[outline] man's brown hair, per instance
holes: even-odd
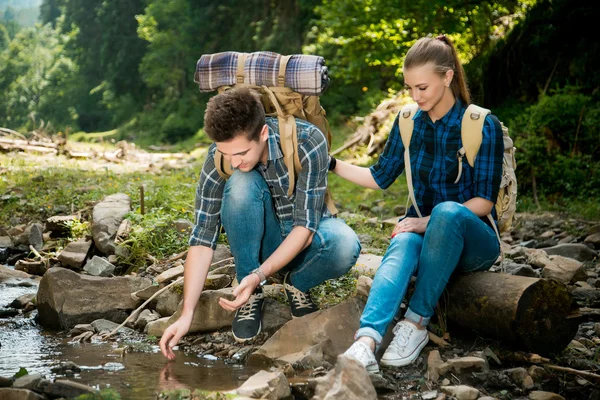
[[[226,142],[240,135],[244,135],[249,140],[258,141],[263,127],[265,124],[265,112],[259,94],[252,90],[245,88],[236,88],[227,90],[211,98],[208,103],[205,113],[204,122],[204,128],[207,135],[215,142]]]

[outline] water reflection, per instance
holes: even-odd
[[[195,354],[184,354],[179,350],[175,362],[168,362],[162,355],[157,346],[139,345],[134,342],[124,342],[69,344],[69,339],[64,333],[47,331],[40,328],[35,322],[36,310],[26,316],[21,315],[7,319],[0,319],[0,376],[11,377],[22,367],[27,369],[29,373],[39,373],[51,379],[58,376],[51,370],[62,362],[70,361],[80,366],[81,371],[68,379],[99,388],[111,387],[117,391],[123,399],[155,399],[158,392],[168,389],[185,388],[212,391],[225,391],[235,389],[260,368],[226,363],[221,359],[199,357]],[[37,286],[15,280],[0,284],[0,308],[6,307],[19,296],[37,291]],[[126,346],[130,351],[123,351]]]

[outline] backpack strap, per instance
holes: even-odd
[[[221,154],[217,149],[214,154],[214,161],[216,170],[219,175],[222,178],[226,180],[233,174],[233,170],[231,166],[231,163],[226,161],[223,157],[222,152]]]
[[[293,115],[286,115],[281,108],[274,93],[267,86],[262,86],[262,88],[269,97],[276,110],[279,125],[280,137],[280,142],[284,159],[284,163],[288,169],[289,179],[289,183],[287,195],[291,196],[294,191],[295,184],[299,170],[301,169],[301,165],[297,151],[297,130],[295,118]]]
[[[279,73],[278,72],[277,85],[279,87],[284,87],[285,85],[286,68],[291,56],[283,56],[283,54],[280,58]]]
[[[414,188],[412,182],[412,174],[410,160],[410,151],[409,151],[412,135],[414,128],[414,117],[418,109],[418,104],[410,104],[403,107],[400,112],[399,119],[399,128],[401,137],[404,147],[404,155],[405,171],[410,199],[419,217],[423,217],[418,207],[414,194]]]
[[[461,124],[461,137],[463,146],[459,151],[459,175],[456,182],[460,179],[460,172],[462,169],[462,155],[465,155],[470,166],[474,167],[475,160],[482,142],[484,124],[486,116],[492,112],[490,110],[470,103],[463,116]],[[488,213],[487,217],[495,233],[500,245],[501,255],[501,262],[502,270],[504,270],[503,262],[504,260],[504,254],[502,250],[502,243],[499,231],[491,213]]]
[[[237,62],[236,83],[239,84],[243,84],[245,79],[245,74],[244,70],[245,66],[245,62],[247,58],[248,54],[246,53],[239,53]]]
[[[470,103],[463,116],[461,126],[461,137],[463,146],[459,152],[460,154],[463,149],[470,167],[474,167],[474,162],[482,142],[482,134],[486,116],[492,112],[490,110]],[[463,167],[459,164],[459,168]]]

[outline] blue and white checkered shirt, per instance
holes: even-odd
[[[317,127],[301,119],[296,119],[298,143],[298,153],[302,168],[298,175],[294,191],[290,197],[287,196],[289,177],[281,149],[277,118],[267,117],[266,122],[269,129],[268,144],[268,157],[267,166],[260,163],[254,168],[263,176],[269,187],[274,203],[276,214],[280,222],[291,221],[294,226],[303,226],[315,233],[322,217],[331,215],[324,202],[327,185],[329,156],[326,137]],[[226,181],[217,172],[214,162],[215,143],[209,149],[200,177],[196,192],[195,211],[195,225],[189,241],[190,246],[201,245],[215,250],[220,231],[221,223],[220,215],[223,191]]]
[[[427,113],[418,110],[414,117],[414,128],[410,146],[410,156],[415,199],[423,216],[429,216],[436,205],[445,201],[454,201],[462,204],[473,197],[480,197],[495,203],[498,195],[502,174],[503,153],[504,149],[502,129],[499,120],[491,114],[486,117],[483,130],[482,143],[472,168],[464,157],[462,175],[458,183],[454,183],[458,173],[457,151],[462,147],[461,130],[461,120],[467,108],[459,99],[444,117],[433,123]],[[398,122],[399,114],[395,120],[384,150],[377,163],[369,168],[377,184],[383,189],[387,189],[404,170],[404,148],[401,138]],[[413,205],[408,210],[407,217],[418,217]],[[495,218],[495,208],[491,214]]]

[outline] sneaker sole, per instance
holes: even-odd
[[[426,335],[424,340],[420,343],[410,357],[401,359],[386,360],[382,358],[380,361],[381,365],[387,366],[400,367],[409,365],[414,362],[421,352],[429,340],[429,336]]]
[[[368,366],[367,365],[366,369],[369,374],[378,374],[380,371],[379,366],[376,364]]]

